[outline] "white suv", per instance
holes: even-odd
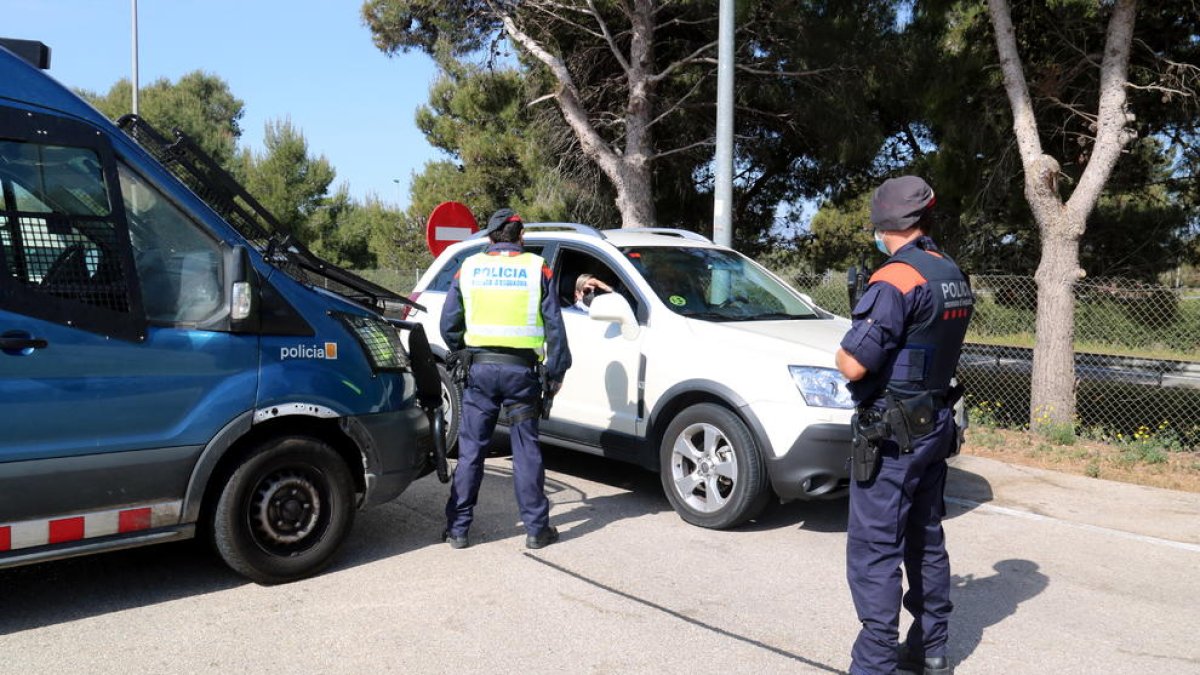
[[[849,322],[819,308],[772,273],[742,255],[689,231],[658,229],[597,230],[579,224],[526,224],[525,249],[545,258],[553,270],[574,363],[539,430],[543,442],[634,463],[659,472],[669,501],[686,522],[713,528],[732,527],[757,516],[773,495],[783,500],[836,496],[847,488],[852,403],[833,357]],[[423,324],[439,358],[446,354],[438,326],[449,284],[465,258],[486,248],[487,240],[478,235],[445,250],[417,283],[412,296],[426,311],[414,310],[406,319]],[[575,279],[582,273],[594,274],[614,288],[614,292],[596,296],[586,312],[574,306]],[[461,398],[442,369],[451,437],[456,437]]]

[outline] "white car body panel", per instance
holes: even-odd
[[[649,438],[651,416],[663,406],[663,397],[680,383],[702,381],[732,393],[730,406],[749,422],[755,421],[764,457],[781,461],[813,425],[834,425],[845,428],[845,455],[848,459],[851,409],[808,407],[789,371],[789,365],[836,369],[834,355],[850,321],[824,313],[825,318],[715,322],[681,316],[661,302],[632,263],[614,247],[682,246],[728,250],[705,241],[637,232],[605,231],[602,236],[570,232],[545,233],[526,229],[527,246],[549,246],[553,243],[594,254],[619,273],[644,304],[643,319],[632,337],[623,334],[617,322],[596,320],[573,306],[563,306],[563,320],[574,362],[552,407],[551,421],[594,432],[607,431],[649,441],[657,455],[657,439]],[[420,279],[413,291],[427,312],[414,311],[406,318],[425,324],[430,343],[446,348],[438,327],[446,292],[427,290],[443,263],[465,247],[482,249],[477,238],[449,247]],[[844,486],[843,474],[833,478]],[[773,475],[776,492],[781,486]],[[766,272],[787,287],[777,276]]]

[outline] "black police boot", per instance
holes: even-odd
[[[442,536],[442,541],[449,543],[452,549],[460,549],[467,548],[469,545],[468,537],[466,533],[457,536],[450,533],[448,529],[443,531]]]
[[[910,651],[906,643],[901,643],[897,649],[898,671],[920,675],[952,675],[952,669],[947,658],[943,656],[939,657],[930,657],[920,658]]]
[[[558,530],[554,527],[548,526],[535,535],[527,535],[526,542],[527,549],[539,549],[557,542],[559,538]]]

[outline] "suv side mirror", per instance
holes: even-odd
[[[626,298],[615,292],[595,296],[589,308],[589,315],[593,320],[615,322],[620,326],[623,337],[630,340],[634,339],[640,334],[640,329],[633,311]]]

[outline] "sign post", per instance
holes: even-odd
[[[457,242],[465,240],[478,231],[478,225],[469,208],[459,202],[443,202],[432,211],[427,221],[426,228],[426,240],[429,251],[436,258],[448,247]]]

